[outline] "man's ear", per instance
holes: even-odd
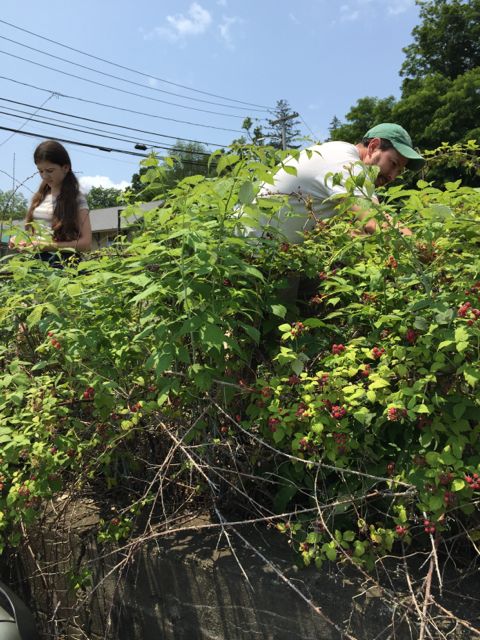
[[[376,137],[371,139],[368,145],[368,151],[370,154],[377,150],[380,146],[381,142],[381,138]]]

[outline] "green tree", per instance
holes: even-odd
[[[5,191],[0,191],[0,220],[16,220],[23,219],[27,213],[28,203],[23,194],[10,190]]]
[[[331,140],[335,139],[334,137],[335,133],[342,125],[342,124],[339,118],[335,115],[334,116],[329,126],[329,131],[330,135],[329,140]]]
[[[282,99],[277,101],[276,107],[274,111],[274,117],[268,120],[269,129],[265,133],[268,143],[275,148],[282,149],[284,144],[286,148],[290,148],[294,149],[300,146],[297,142],[301,134],[299,127],[300,122],[297,118],[298,114],[292,111],[289,104],[286,100]]]
[[[438,73],[448,78],[452,79],[480,65],[480,0],[416,0],[416,4],[420,7],[420,13],[421,23],[412,30],[414,42],[403,49],[406,57],[400,72],[408,85],[408,78],[417,78],[433,73]]]
[[[392,120],[392,111],[395,104],[395,99],[392,95],[387,98],[382,99],[375,97],[365,97],[358,100],[356,105],[352,107],[345,117],[347,122],[344,124],[338,124],[335,128],[330,127],[331,140],[340,140],[355,143],[359,142],[364,136],[367,130],[373,126],[382,122],[387,122]]]
[[[115,206],[120,203],[122,197],[123,191],[119,189],[114,188],[92,187],[86,197],[90,210]]]
[[[208,175],[208,165],[209,151],[203,144],[195,142],[186,142],[177,140],[173,151],[170,156],[171,162],[163,162],[164,172],[164,185],[167,189],[172,188],[179,182],[186,177],[197,175]]]

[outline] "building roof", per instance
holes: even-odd
[[[124,206],[116,206],[105,208],[90,210],[90,220],[93,233],[112,232],[116,232],[134,222],[138,219],[137,215],[122,217],[121,212],[128,208]],[[10,221],[5,221],[1,226],[1,242],[7,244],[9,237],[15,233],[9,229],[18,228],[24,229],[24,220],[14,220]],[[140,207],[144,212],[162,206],[164,201],[153,201],[146,203],[140,203],[133,206]]]

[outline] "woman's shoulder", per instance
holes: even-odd
[[[77,197],[77,204],[79,209],[88,209],[88,203],[85,195],[83,192],[79,191]]]

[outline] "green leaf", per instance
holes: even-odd
[[[285,317],[287,310],[285,306],[279,304],[275,304],[270,306],[270,310],[274,315],[283,319]],[[286,329],[282,330],[285,331],[286,331]]]
[[[452,491],[456,492],[460,491],[465,488],[466,484],[463,479],[457,478],[452,481],[451,486]]]
[[[480,372],[472,366],[465,366],[463,373],[465,380],[470,387],[475,387],[477,383],[480,379]]]
[[[454,416],[457,420],[461,418],[465,412],[466,407],[466,403],[460,403],[453,406],[453,414]]]
[[[335,548],[329,546],[329,547],[326,548],[325,553],[326,557],[332,562],[334,562],[336,560],[337,556],[337,552]]]
[[[252,182],[248,181],[249,182],[244,182],[241,186],[239,190],[238,199],[240,203],[244,204],[248,204],[252,203],[255,198],[255,194],[254,185]]]

